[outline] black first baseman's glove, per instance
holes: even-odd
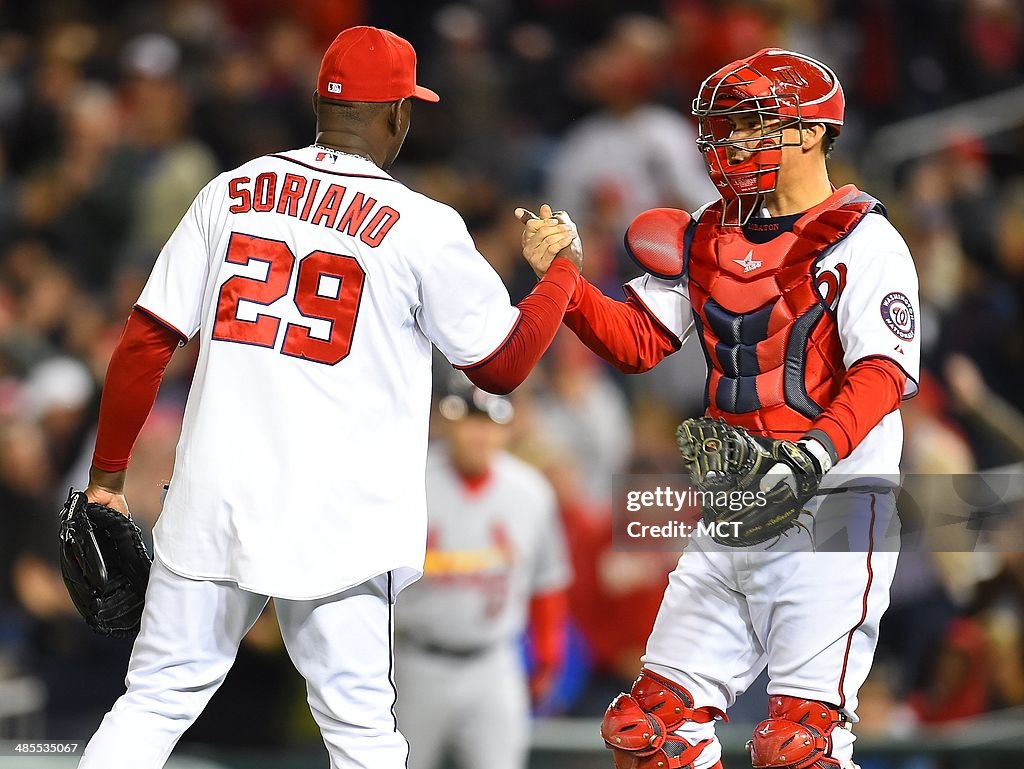
[[[804,505],[816,492],[823,475],[831,466],[831,457],[822,445],[812,439],[796,443],[750,435],[746,430],[709,418],[685,420],[677,430],[677,443],[703,507],[703,519],[716,542],[735,547],[751,546],[781,536],[791,528],[803,526],[798,519],[804,511]]]
[[[143,543],[140,530],[130,517],[108,507],[88,501],[84,493],[72,490],[60,514],[60,556],[62,575],[75,606],[90,627],[100,634],[118,637],[132,637],[138,632],[150,570],[151,559]]]

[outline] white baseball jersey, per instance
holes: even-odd
[[[831,702],[856,722],[857,694],[868,672],[896,564],[899,534],[893,493],[859,491],[817,496],[809,502],[809,525],[782,544],[771,541],[747,548],[722,548],[697,537],[687,548],[672,575],[642,662],[646,667],[687,687],[698,707],[729,708],[767,666],[770,679],[768,693]],[[879,214],[867,214],[847,236],[827,249],[815,263],[814,283],[835,320],[846,369],[867,358],[884,357],[897,363],[908,375],[904,397],[916,392],[920,353],[916,322],[919,316],[917,276],[909,251],[896,230]],[[830,472],[822,485],[842,483],[845,475],[897,475],[902,446],[902,424],[898,410],[885,416],[855,449]],[[692,334],[694,323],[686,280],[667,281],[644,275],[630,283],[639,298],[663,324],[683,341]],[[713,740],[700,756],[700,766],[715,765],[722,751],[712,723],[686,725],[679,733],[692,741]],[[853,733],[842,726],[831,733],[828,754],[845,766],[852,765]],[[751,254],[751,271],[761,265]]]
[[[849,235],[831,247],[816,264],[815,283],[826,305],[834,312],[844,353],[843,362],[847,370],[862,359],[880,357],[894,361],[908,376],[904,397],[916,395],[920,364],[920,340],[916,321],[920,317],[917,273],[908,248],[900,235],[884,216],[872,213],[866,216]],[[898,473],[903,441],[902,421],[898,411],[893,411],[881,420],[847,458],[836,464],[822,485],[827,487],[829,480],[867,473],[893,475]],[[684,341],[692,335],[694,324],[685,277],[675,281],[667,281],[645,274],[628,283],[639,298],[664,326]],[[693,215],[699,218],[702,208]]]
[[[429,644],[452,650],[479,649],[515,639],[525,629],[530,596],[564,588],[569,581],[568,557],[552,488],[537,470],[505,452],[496,457],[490,478],[480,490],[468,490],[452,466],[446,449],[442,444],[429,452],[426,474],[429,532],[424,578],[408,590],[396,607],[396,629],[413,643]]]
[[[430,393],[431,341],[457,366],[478,363],[500,345],[519,318],[500,279],[477,251],[457,212],[406,187],[365,159],[312,146],[256,159],[216,178],[202,190],[162,251],[137,305],[188,337],[200,335],[200,352],[164,509],[154,533],[156,553],[171,570],[188,577],[234,580],[245,589],[283,598],[310,599],[332,594],[393,569],[396,592],[421,574],[426,528],[424,474]]]

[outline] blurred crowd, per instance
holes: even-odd
[[[920,473],[965,473],[1024,460],[1024,125],[984,134],[968,120],[951,126],[930,151],[878,162],[877,128],[1024,85],[1024,4],[1019,0],[633,0],[479,0],[463,3],[374,3],[369,0],[39,0],[0,5],[0,679],[32,674],[48,687],[47,732],[61,736],[88,734],[120,691],[129,645],[91,636],[73,610],[56,567],[55,514],[69,486],[83,487],[91,454],[99,391],[109,355],[158,251],[197,191],[214,175],[261,153],[307,145],[314,138],[310,100],[321,52],[337,31],[354,23],[375,23],[410,38],[420,53],[420,81],[442,94],[441,103],[414,107],[413,127],[393,175],[462,212],[480,249],[519,300],[535,281],[521,258],[514,206],[549,201],[578,221],[587,255],[586,275],[612,296],[637,272],[622,252],[622,231],[636,213],[654,206],[695,207],[711,197],[687,109],[701,79],[718,66],[771,44],[821,57],[836,69],[847,90],[847,121],[831,162],[834,183],[855,182],[882,199],[915,256],[921,281],[925,363],[920,396],[905,404],[905,469]],[[517,397],[516,451],[546,472],[557,492],[574,562],[572,652],[555,711],[594,716],[633,675],[676,553],[636,554],[612,549],[609,494],[614,473],[677,471],[673,426],[702,409],[704,364],[697,346],[688,346],[649,374],[624,379],[564,334]],[[892,732],[913,723],[934,724],[1024,703],[1024,554],[930,553],[923,548],[904,555],[881,636],[878,666],[863,695],[864,729]],[[243,644],[239,665],[189,739],[246,745],[281,745],[310,731],[300,717],[303,693],[270,621],[261,621]],[[126,492],[135,516],[148,528],[158,515],[196,352],[194,343],[176,353],[133,459]]]

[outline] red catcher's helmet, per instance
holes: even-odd
[[[756,198],[776,188],[783,147],[783,129],[798,124],[824,123],[835,136],[839,133],[844,120],[845,98],[842,88],[834,72],[824,64],[806,55],[777,48],[767,48],[721,68],[704,81],[692,106],[692,112],[699,122],[698,148],[703,153],[710,178],[726,200],[738,199],[741,221],[746,221],[756,208]],[[757,115],[761,132],[741,139],[732,139],[733,125],[729,118],[741,113]],[[729,165],[727,151],[731,146],[751,154],[740,162]]]

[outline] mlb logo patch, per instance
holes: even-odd
[[[329,93],[338,94],[342,93],[342,84],[337,82],[329,81],[327,85],[327,89]]]

